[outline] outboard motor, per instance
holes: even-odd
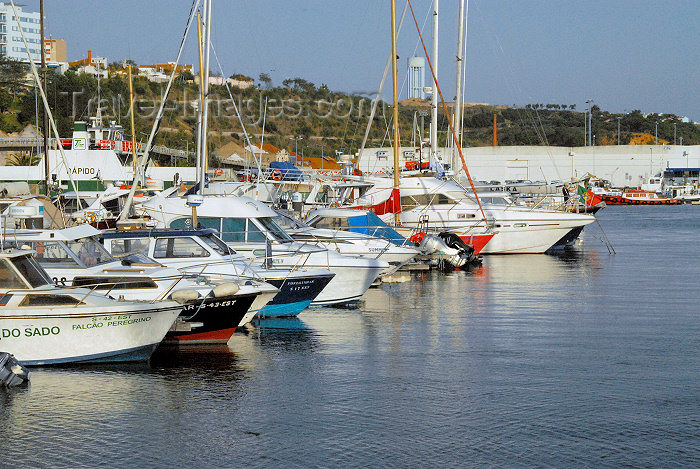
[[[15,387],[27,383],[29,380],[29,371],[11,354],[4,352],[0,352],[0,385],[7,387]]]
[[[466,254],[473,255],[474,253],[474,247],[468,244],[460,237],[456,234],[451,232],[442,232],[438,235],[448,246],[460,251],[464,251]]]
[[[438,235],[430,234],[424,234],[420,239],[419,249],[425,255],[436,255],[440,256],[438,263],[439,267],[444,270],[449,270],[462,267],[468,264],[481,264],[481,257],[474,254],[474,248],[465,242],[456,234],[449,232],[443,232]],[[419,241],[416,237],[415,242]]]

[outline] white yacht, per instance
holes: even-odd
[[[95,293],[91,289],[55,286],[42,267],[31,257],[33,250],[12,250],[0,252],[0,348],[12,354],[26,366],[85,362],[111,362],[147,360],[169,330],[182,309],[182,305],[172,301],[144,302],[121,301]]]
[[[57,230],[18,230],[5,232],[4,242],[28,247],[35,250],[37,260],[57,285],[86,287],[103,294],[130,300],[145,300],[152,301],[176,297],[185,303],[182,316],[182,323],[169,332],[166,342],[194,344],[199,343],[226,343],[237,327],[249,322],[277,293],[277,289],[261,280],[229,278],[224,282],[215,282],[202,277],[184,275],[176,269],[168,268],[150,259],[134,262],[116,260],[98,241],[99,231],[88,224]]]
[[[290,268],[310,267],[328,269],[336,275],[311,304],[318,306],[347,304],[357,302],[376,279],[390,265],[382,260],[342,255],[338,252],[314,245],[297,242],[275,222],[276,213],[264,203],[245,197],[235,197],[206,195],[197,210],[198,226],[218,230],[223,240],[237,252],[268,265]],[[141,205],[141,209],[164,228],[192,228],[192,211],[183,197],[169,197],[155,196]]]
[[[309,306],[336,274],[324,268],[302,268],[288,269],[277,267],[265,268],[238,254],[216,235],[214,229],[188,230],[158,229],[140,230],[130,229],[124,230],[107,231],[101,234],[103,242],[108,251],[118,257],[123,258],[136,253],[146,256],[186,274],[205,277],[213,281],[226,282],[232,279],[247,278],[266,281],[280,290],[277,294],[259,313],[260,317],[295,316]]]
[[[287,231],[295,241],[317,244],[343,254],[383,260],[395,266],[401,265],[410,261],[420,253],[413,245],[406,243],[395,244],[391,241],[368,233],[365,219],[368,211],[347,209],[318,209],[310,212],[306,223],[281,211],[277,211],[278,217],[274,220]],[[359,217],[363,220],[353,227],[349,224]],[[337,213],[344,210],[342,217]],[[350,231],[354,229],[359,231]]]
[[[401,206],[400,220],[404,228],[415,230],[422,228],[451,231],[466,239],[472,236],[493,231],[494,235],[482,249],[480,254],[535,253],[542,253],[552,248],[569,244],[576,239],[585,226],[595,221],[594,216],[510,204],[502,197],[486,197],[482,203],[487,220],[484,220],[476,200],[471,197],[464,188],[454,181],[419,176],[401,178],[399,187]],[[358,200],[347,200],[346,204],[374,205],[388,200],[393,188],[393,180],[381,177],[365,177],[363,183],[371,182],[372,187],[366,190]],[[379,217],[386,220],[394,214],[386,214]]]

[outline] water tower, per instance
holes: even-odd
[[[424,86],[425,63],[425,59],[421,57],[410,57],[408,60],[408,98],[414,98],[425,99]]]

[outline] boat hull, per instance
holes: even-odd
[[[474,255],[479,255],[488,244],[494,235],[492,234],[485,234],[481,235],[461,235],[460,238],[466,243],[474,248]]]
[[[147,360],[163,338],[182,309],[180,305],[161,308],[144,305],[143,308],[112,307],[97,313],[88,310],[92,308],[54,308],[43,310],[36,309],[30,312],[19,310],[0,311],[0,348],[12,354],[25,365],[31,366],[75,363],[140,361]]]
[[[188,322],[201,324],[201,326],[183,330],[173,326],[162,342],[167,345],[186,345],[227,343],[240,323],[251,308],[258,294],[248,294],[229,297],[217,298],[212,297],[204,299],[200,307],[201,300],[190,303],[185,305],[180,317]]]
[[[333,278],[333,274],[329,273],[328,275],[306,276],[302,277],[266,278],[266,281],[279,289],[279,293],[260,311],[260,317],[273,317],[296,316],[309,306],[316,297],[320,294]]]
[[[311,306],[330,306],[335,305],[342,306],[358,302],[376,279],[385,269],[385,265],[376,267],[372,266],[360,266],[356,267],[350,266],[332,266],[330,268],[336,275],[327,285],[319,295],[312,301]]]
[[[622,196],[603,195],[603,201],[608,205],[676,205],[683,204],[683,200],[677,199],[665,199],[657,198],[659,199],[649,198],[630,198]]]
[[[492,238],[484,245],[479,254],[528,254],[543,253],[553,246],[573,229],[587,225],[593,222],[595,218],[589,215],[574,214],[562,212],[532,212],[513,210],[492,210],[496,221],[493,227],[495,231]],[[450,231],[463,238],[488,234],[478,232],[485,231],[486,227],[475,224],[466,224],[462,221],[451,218],[447,211],[435,210],[430,213],[430,229]],[[419,226],[417,213],[406,212],[401,215],[405,217],[404,225],[411,229]]]
[[[274,266],[286,269],[295,269],[300,267],[308,269],[325,269],[331,271],[335,275],[316,298],[312,301],[311,306],[345,305],[349,303],[357,302],[381,273],[389,266],[387,262],[381,260],[342,255],[332,250],[326,250],[315,246],[301,245],[296,243],[292,246],[285,246],[284,250],[273,250],[271,259]],[[255,259],[256,251],[255,246],[231,243],[230,245],[238,252]]]

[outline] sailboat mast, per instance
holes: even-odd
[[[439,0],[433,0],[434,11],[433,14],[433,59],[432,59],[435,75],[433,82],[433,85],[431,101],[431,122],[430,133],[431,155],[431,162],[435,162],[437,158],[438,139],[437,134],[438,104],[437,79],[438,61],[438,20]]]
[[[209,74],[211,35],[212,0],[205,0],[205,44],[204,67],[204,78],[203,91],[204,99],[202,105],[202,125],[201,152],[202,161],[201,161],[200,186],[200,194],[203,194],[207,168],[208,153],[207,148],[208,126],[208,104],[209,82]]]
[[[195,155],[196,165],[196,181],[200,181],[201,165],[201,159],[200,154],[202,130],[202,108],[204,101],[204,95],[203,91],[204,81],[203,60],[202,41],[203,43],[202,32],[201,14],[198,11],[197,16],[198,42],[199,74],[199,107],[197,115],[197,130]]]
[[[460,145],[461,145],[462,123],[462,82],[463,78],[462,69],[462,64],[464,59],[463,54],[464,20],[464,8],[465,0],[460,0],[459,8],[458,23],[457,56],[456,54],[456,94],[453,123],[455,128]],[[451,163],[451,168],[456,177],[459,168],[457,147],[453,148]]]
[[[393,98],[393,127],[394,173],[394,189],[399,189],[399,125],[398,120],[399,116],[398,109],[397,58],[397,49],[395,0],[391,0],[391,26],[392,48],[392,76]],[[400,224],[399,214],[395,212],[394,216],[396,225]]]
[[[135,112],[134,105],[133,89],[132,80],[132,72],[131,65],[128,65],[128,78],[129,88],[130,110],[130,123],[131,135],[132,157],[133,173],[135,177],[137,173],[137,153],[136,149],[135,126],[135,120],[134,116]]]
[[[49,145],[49,123],[48,114],[44,109],[43,116],[43,133],[44,155],[44,170],[46,195],[49,196],[50,178]],[[43,8],[44,4],[44,0],[40,0],[40,24],[41,46],[41,81],[40,85],[46,94],[46,57],[45,46],[44,23],[44,12]]]

